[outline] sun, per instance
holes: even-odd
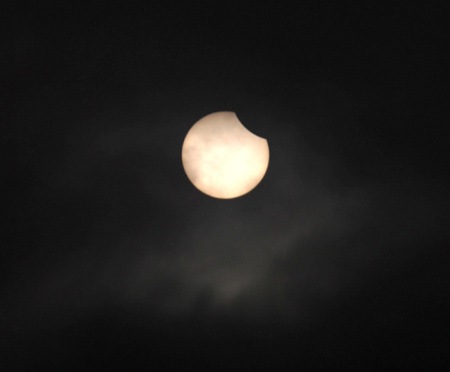
[[[204,117],[194,124],[187,134],[182,147],[182,163],[187,176],[196,188],[208,195],[216,198],[229,199],[241,196],[253,190],[263,178],[267,170],[269,162],[269,148],[267,140],[256,135],[247,130],[239,120],[234,112],[224,111],[210,114]]]

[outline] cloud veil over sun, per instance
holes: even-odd
[[[16,320],[34,323],[47,316],[49,325],[75,321],[86,312],[94,313],[111,302],[120,310],[118,316],[133,313],[136,322],[143,324],[154,317],[187,317],[199,313],[211,320],[229,317],[248,319],[253,322],[269,321],[306,324],[338,304],[340,298],[370,284],[381,262],[386,270],[392,270],[399,257],[417,254],[396,245],[398,241],[414,241],[417,235],[440,229],[439,225],[423,222],[419,216],[409,214],[421,204],[420,190],[424,187],[440,190],[439,185],[406,181],[382,183],[335,180],[336,173],[346,171],[342,162],[314,149],[284,123],[285,131],[267,129],[272,143],[272,166],[263,184],[240,202],[213,200],[190,190],[176,155],[176,143],[163,147],[159,138],[170,138],[171,129],[163,124],[150,127],[145,121],[136,120],[132,126],[122,127],[119,119],[111,129],[103,126],[113,115],[106,112],[97,125],[84,130],[81,138],[74,129],[61,163],[51,178],[52,195],[48,197],[54,206],[64,192],[68,209],[84,218],[73,217],[81,232],[72,242],[63,234],[55,246],[69,245],[69,259],[61,266],[58,251],[46,265],[45,275],[33,279],[33,283],[14,283],[14,290],[34,294],[27,300],[35,315]],[[384,187],[390,187],[399,205],[396,227],[385,222],[384,214],[392,201],[383,197]],[[77,211],[76,201],[83,197],[91,206],[90,211]],[[436,199],[427,205],[428,213],[437,213],[441,207]],[[166,224],[173,233],[161,233],[160,223]],[[273,123],[269,117],[261,126],[269,128]],[[86,215],[89,220],[89,230],[84,229]],[[51,315],[62,311],[66,315],[55,317]],[[167,179],[167,171],[175,175]],[[183,120],[181,115],[174,122]]]

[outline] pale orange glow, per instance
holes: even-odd
[[[245,128],[239,120],[234,112],[216,112],[201,119],[190,129],[184,141],[182,149],[182,158],[183,166],[188,177],[195,187],[207,195],[217,198],[227,199],[239,197],[247,193],[257,186],[265,175],[269,161],[269,147],[266,139],[256,136]]]

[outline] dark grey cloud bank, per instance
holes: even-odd
[[[274,107],[261,125],[267,135],[271,151],[270,168],[262,184],[248,196],[228,201],[211,199],[194,189],[184,174],[180,161],[181,141],[192,123],[190,112],[173,112],[165,118],[158,117],[148,118],[135,107],[128,113],[112,108],[71,124],[60,153],[53,154],[59,161],[33,187],[35,193],[47,207],[43,242],[35,249],[50,253],[41,264],[20,262],[23,275],[8,285],[13,298],[23,296],[28,311],[10,317],[33,327],[33,322],[51,327],[73,322],[112,303],[138,322],[161,316],[168,319],[200,312],[207,318],[228,316],[258,321],[298,322],[306,325],[318,314],[332,310],[346,294],[358,291],[377,277],[412,259],[429,245],[415,248],[415,242],[423,236],[438,241],[446,236],[443,217],[448,206],[445,187],[439,182],[408,173],[407,164],[394,165],[398,176],[373,179],[353,177],[343,160],[316,149],[300,134],[303,120],[314,120],[298,117],[289,121],[277,120],[278,113]],[[315,87],[329,100],[341,98],[327,87]],[[328,112],[315,120],[333,120],[333,112]],[[155,107],[149,99],[142,106]]]
[[[374,350],[395,359],[382,345],[389,344],[403,362],[426,343],[411,328],[431,339],[443,336],[450,285],[446,271],[449,197],[446,170],[448,131],[439,128],[443,119],[432,91],[435,66],[426,65],[413,51],[429,44],[427,35],[416,44],[405,44],[399,31],[388,37],[377,28],[377,16],[365,28],[350,14],[335,24],[321,13],[320,6],[300,26],[285,12],[286,28],[279,29],[259,13],[224,34],[227,17],[204,17],[205,11],[194,12],[191,18],[160,19],[132,16],[91,20],[81,25],[50,17],[54,22],[19,22],[8,50],[15,63],[3,63],[2,77],[10,93],[4,112],[9,125],[2,140],[10,156],[2,160],[10,197],[4,206],[7,243],[2,251],[1,318],[8,364],[24,369],[56,368],[71,362],[75,369],[85,368],[90,355],[101,366],[142,368],[165,358],[165,349],[185,362],[193,357],[181,350],[205,350],[212,360],[231,361],[237,354],[243,364],[254,369],[258,361],[298,362],[309,357],[312,366],[376,359]],[[261,184],[249,194],[235,200],[217,200],[201,194],[189,183],[181,164],[181,145],[190,126],[208,113],[225,110],[235,111],[245,127],[270,142],[270,169]],[[364,31],[360,42],[352,28]],[[120,364],[115,353],[127,355]],[[247,350],[249,345],[256,347],[255,354]],[[433,345],[436,356],[443,350]],[[222,345],[227,339],[234,347]],[[411,74],[413,67],[423,72]]]

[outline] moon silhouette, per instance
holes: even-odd
[[[194,124],[187,134],[182,147],[182,163],[187,176],[196,188],[202,192],[214,198],[229,199],[239,197],[253,190],[263,178],[267,170],[269,162],[269,148],[267,140],[256,135],[247,130],[239,120],[234,112],[224,111],[210,114],[204,117]]]

